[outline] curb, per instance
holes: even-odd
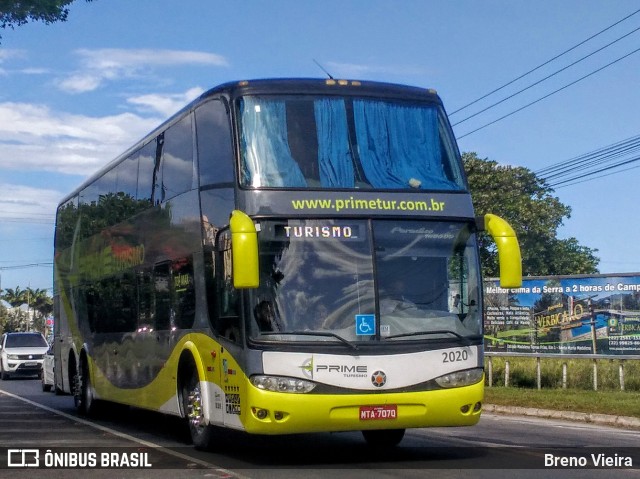
[[[482,408],[486,412],[497,414],[547,418],[573,421],[601,425],[606,425],[630,429],[640,429],[640,419],[633,417],[609,415],[592,413],[584,413],[569,411],[563,411],[512,406],[505,406],[486,404]]]

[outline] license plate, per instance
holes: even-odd
[[[38,365],[38,363],[36,362],[26,362],[25,361],[24,366],[29,367],[33,367]]]
[[[397,405],[382,405],[380,406],[360,406],[359,411],[359,416],[360,420],[372,420],[397,419]]]

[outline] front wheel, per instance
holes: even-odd
[[[367,444],[374,447],[393,447],[399,444],[403,438],[405,433],[405,429],[392,429],[388,430],[363,430],[362,433]]]
[[[206,405],[203,403],[201,387],[197,371],[194,366],[191,370],[187,379],[184,383],[182,389],[182,394],[183,406],[188,423],[191,439],[196,449],[203,450],[209,450],[213,448],[215,436],[215,427],[205,423],[205,409]]]
[[[3,366],[2,368],[2,363],[0,359],[0,379],[4,381],[4,380],[8,380],[10,377],[9,373],[5,372]]]

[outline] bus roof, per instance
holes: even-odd
[[[212,95],[222,92],[226,93],[233,97],[251,94],[322,94],[380,96],[416,99],[440,102],[435,90],[407,85],[370,81],[334,79],[293,78],[279,78],[275,79],[267,79],[245,80],[226,83],[213,88],[202,95],[196,102],[203,100]]]

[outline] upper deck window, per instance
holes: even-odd
[[[240,177],[242,186],[258,188],[365,188],[411,190],[460,190],[465,188],[458,152],[443,111],[435,104],[376,99],[343,97],[259,96],[246,96],[239,101],[240,135],[242,162]]]

